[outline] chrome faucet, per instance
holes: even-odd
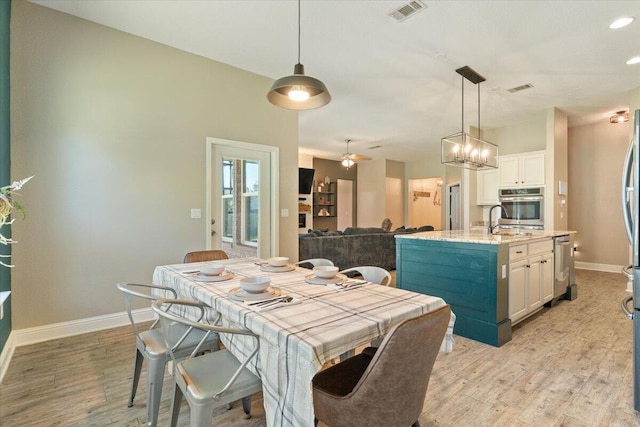
[[[497,207],[501,208],[505,215],[509,215],[508,214],[504,206],[503,206],[499,204],[492,206],[489,211],[489,219],[488,234],[493,234],[494,229],[500,226],[498,224],[494,227],[492,223],[492,215],[493,209]]]

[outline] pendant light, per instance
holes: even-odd
[[[331,97],[325,85],[319,80],[304,74],[304,67],[300,62],[300,0],[298,0],[298,62],[294,67],[294,71],[293,75],[283,77],[275,81],[267,95],[267,99],[274,105],[284,108],[298,110],[303,110],[319,108],[325,105],[331,101]]]
[[[477,169],[498,168],[498,146],[490,142],[481,139],[480,130],[480,92],[479,83],[487,80],[469,67],[465,66],[455,71],[462,76],[462,127],[461,132],[447,136],[441,139],[441,163],[443,164],[477,170]],[[474,137],[464,131],[464,82],[465,78],[478,86],[478,138]]]

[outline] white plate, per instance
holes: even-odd
[[[204,275],[200,273],[197,274],[193,276],[194,280],[198,281],[207,282],[216,282],[225,281],[230,279],[234,277],[235,276],[231,273],[229,272],[225,272],[219,275]]]
[[[283,266],[277,266],[279,267],[269,265],[268,263],[263,263],[261,264],[260,265],[260,270],[266,272],[287,272],[295,270],[295,265],[290,264]]]
[[[278,288],[269,287],[265,292],[257,293],[249,293],[245,291],[238,287],[231,289],[228,293],[230,298],[235,300],[242,301],[255,301],[277,297],[282,294]]]
[[[305,282],[310,284],[319,285],[340,284],[344,282],[348,279],[345,275],[338,273],[333,278],[327,279],[316,277],[315,274],[310,274],[305,277]]]

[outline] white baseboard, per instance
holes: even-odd
[[[15,348],[20,346],[33,344],[45,341],[67,337],[122,326],[129,325],[130,321],[126,312],[110,314],[82,319],[35,327],[16,330],[11,332],[2,352],[0,355],[0,384],[8,367]],[[133,317],[136,322],[141,322],[153,320],[154,316],[150,308],[132,310]]]
[[[622,265],[615,265],[592,263],[585,262],[581,262],[575,261],[575,268],[577,269],[592,270],[605,272],[618,273],[622,274],[621,271],[623,267]]]

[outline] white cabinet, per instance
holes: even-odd
[[[517,155],[505,155],[499,157],[498,180],[499,187],[527,187],[545,184],[544,155],[544,151],[519,154]]]
[[[524,317],[527,313],[526,299],[527,267],[526,269],[527,259],[522,260],[509,263],[509,296],[508,300],[509,308],[509,317],[513,324]]]
[[[498,204],[498,169],[488,169],[486,170],[481,170],[477,172],[477,205],[493,205]]]
[[[527,244],[516,244],[509,247],[509,315],[512,325],[541,308],[544,304],[553,298],[553,244],[551,238]]]
[[[552,252],[542,255],[541,263],[542,267],[541,272],[541,286],[542,292],[543,304],[548,302],[553,299],[554,289],[554,255]]]

